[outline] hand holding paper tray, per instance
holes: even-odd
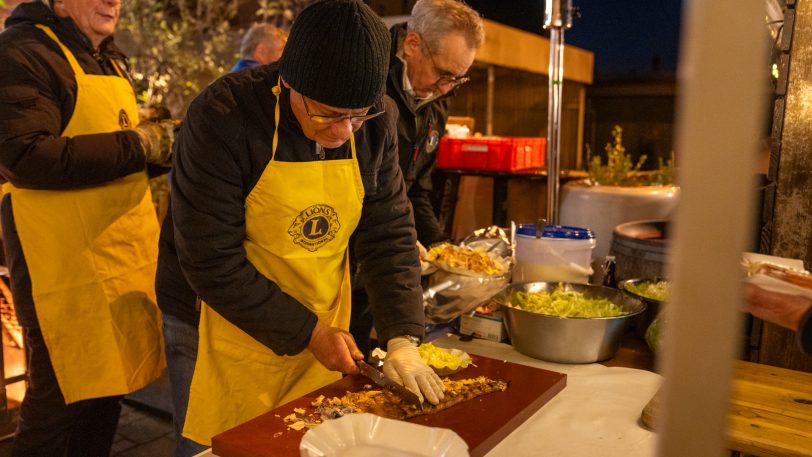
[[[745,265],[749,274],[746,281],[745,294],[745,310],[755,316],[764,320],[796,331],[797,342],[805,353],[812,354],[812,274],[804,270],[802,261],[759,255],[745,254]]]
[[[746,282],[770,291],[790,295],[798,295],[812,299],[812,274],[806,271],[801,260],[784,258],[752,253],[745,253],[743,257],[743,265],[748,273]]]

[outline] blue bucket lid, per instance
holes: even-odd
[[[577,227],[556,225],[544,225],[542,233],[542,237],[550,238],[569,239],[595,239],[593,232],[590,229]],[[537,224],[522,224],[517,226],[516,233],[520,235],[536,237]]]

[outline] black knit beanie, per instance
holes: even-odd
[[[280,61],[279,68],[282,78],[298,92],[316,101],[337,108],[354,109],[370,107],[383,97],[389,62],[390,38],[385,25],[371,8],[357,0],[323,0],[312,4],[301,12],[294,22]]]

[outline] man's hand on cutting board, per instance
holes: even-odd
[[[396,382],[400,383],[410,390],[419,395],[422,402],[424,398],[432,404],[438,404],[444,397],[443,391],[444,387],[441,379],[422,359],[414,342],[405,337],[391,338],[387,344],[387,354],[384,362],[383,371],[385,375]]]
[[[355,374],[359,373],[355,360],[363,360],[363,354],[358,348],[351,334],[336,327],[330,327],[319,322],[313,330],[308,348],[314,355],[319,362],[327,368],[334,371],[339,371],[346,374]]]

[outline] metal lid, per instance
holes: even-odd
[[[547,224],[543,228],[541,236],[547,238],[572,239],[595,239],[594,233],[590,229],[570,226],[552,225]],[[537,232],[537,224],[522,224],[517,226],[516,234],[522,236],[528,236],[535,237]]]

